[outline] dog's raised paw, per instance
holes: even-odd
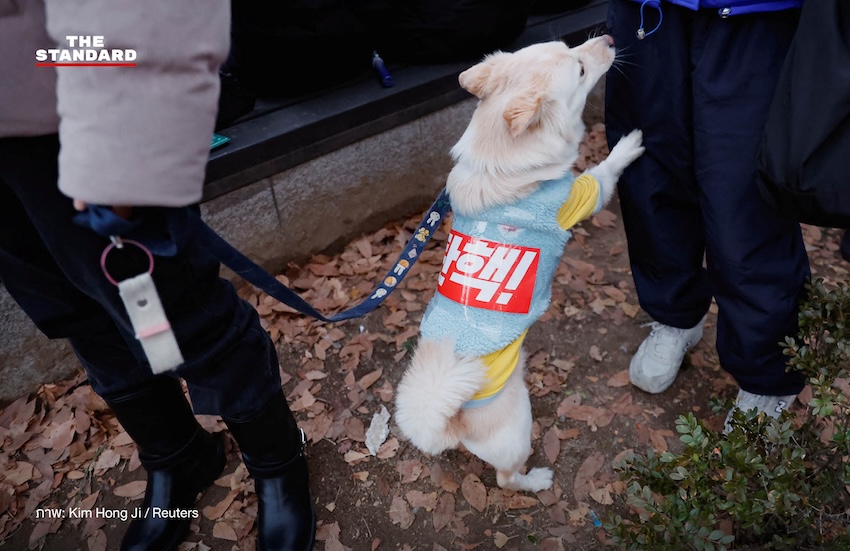
[[[645,150],[643,146],[643,135],[641,130],[635,129],[625,136],[621,138],[611,151],[608,158],[617,163],[621,163],[623,167],[627,166],[639,157]]]

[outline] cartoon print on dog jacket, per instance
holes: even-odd
[[[519,361],[518,353],[509,355],[508,361],[500,353],[509,347],[518,350],[525,332],[548,308],[551,298],[551,284],[565,246],[572,233],[561,225],[562,213],[576,198],[571,195],[575,178],[569,173],[561,179],[542,182],[537,190],[528,196],[511,204],[492,208],[470,217],[455,213],[439,279],[440,284],[423,317],[421,331],[423,339],[454,339],[456,350],[463,354],[481,357],[488,369],[488,384],[473,397],[471,402],[494,399]],[[591,174],[583,174],[580,178],[590,180],[597,200],[571,219],[571,225],[599,211],[599,184]],[[468,403],[466,407],[478,407],[482,403]]]

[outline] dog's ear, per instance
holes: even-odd
[[[492,68],[490,62],[484,61],[466,70],[459,75],[458,79],[460,86],[480,99],[485,97],[487,89],[487,82],[489,79]]]
[[[501,52],[497,52],[486,57],[483,61],[461,73],[458,78],[460,86],[480,99],[482,99],[493,91],[495,86],[491,78],[493,68],[506,56],[511,55]]]
[[[543,101],[543,97],[539,91],[532,90],[512,98],[508,103],[503,113],[503,117],[510,130],[512,136],[517,137],[539,119],[541,108]]]

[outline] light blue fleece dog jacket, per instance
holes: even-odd
[[[562,228],[557,221],[558,212],[570,196],[575,178],[569,173],[561,179],[544,181],[531,195],[508,205],[499,206],[469,217],[455,213],[452,225],[452,240],[446,254],[457,256],[461,251],[453,250],[453,240],[459,238],[455,233],[482,241],[539,250],[537,270],[530,307],[526,313],[515,313],[489,309],[461,303],[446,296],[438,289],[424,314],[421,326],[422,339],[454,340],[456,351],[473,356],[484,356],[504,348],[516,339],[546,311],[551,301],[551,285],[565,246],[571,236],[571,232]],[[486,266],[474,273],[485,280],[492,277],[492,270],[487,271],[485,255],[477,261],[474,249],[467,249],[472,253],[464,265],[468,274],[481,265]],[[458,261],[444,258],[441,280],[453,270],[446,265]],[[476,295],[480,289],[470,287],[469,294]],[[600,210],[601,194],[594,212]]]

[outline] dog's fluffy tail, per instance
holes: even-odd
[[[397,388],[396,407],[396,421],[403,434],[419,449],[427,453],[434,454],[456,447],[465,432],[462,421],[457,417],[462,405],[472,397],[482,386],[485,380],[485,368],[477,357],[460,357],[455,353],[453,343],[444,341],[425,340],[420,342],[409,367]]]

